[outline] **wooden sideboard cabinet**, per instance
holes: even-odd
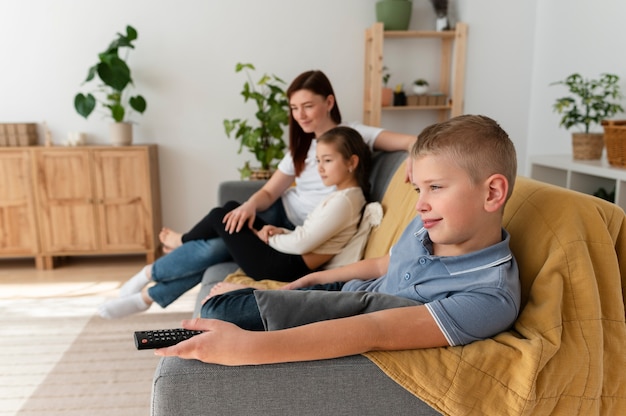
[[[54,267],[54,257],[102,254],[145,254],[147,263],[151,263],[156,259],[159,247],[158,234],[161,227],[161,221],[157,145],[138,145],[126,147],[92,146],[78,147],[33,147],[29,149],[29,160],[32,167],[31,183],[37,227],[37,267],[46,269]]]
[[[38,263],[38,267],[42,267],[41,259],[38,255],[40,250],[37,232],[34,197],[32,183],[32,163],[29,150],[19,149],[3,149],[0,153],[0,257],[35,257]]]

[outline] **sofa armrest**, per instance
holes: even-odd
[[[227,202],[233,200],[242,203],[248,199],[253,194],[260,189],[268,181],[264,180],[252,180],[248,181],[225,181],[220,183],[218,190],[218,202],[221,207]]]
[[[238,366],[232,367],[207,364],[194,360],[185,360],[173,357],[162,358],[154,376],[152,388],[152,416],[231,415],[293,415],[306,416],[333,415],[360,416],[364,415],[433,416],[439,413],[386,376],[376,365],[364,356],[350,356],[337,359],[254,366]]]

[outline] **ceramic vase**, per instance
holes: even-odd
[[[127,146],[132,144],[133,135],[132,124],[127,122],[120,122],[116,123],[112,123],[110,127],[110,138],[112,146]]]

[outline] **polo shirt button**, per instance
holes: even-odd
[[[426,264],[426,262],[427,262],[425,258],[420,258],[419,263],[422,265]]]
[[[408,273],[405,273],[404,278],[405,280],[409,280],[411,276],[410,273],[406,272]]]

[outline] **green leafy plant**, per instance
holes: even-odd
[[[223,123],[226,134],[229,138],[234,132],[234,138],[239,140],[240,144],[238,153],[241,153],[244,147],[254,154],[262,170],[275,169],[279,161],[283,158],[286,145],[283,139],[283,127],[289,123],[289,108],[286,94],[283,88],[285,82],[275,75],[264,74],[255,84],[252,80],[250,72],[256,69],[251,63],[237,63],[235,70],[236,74],[244,70],[248,79],[244,84],[241,94],[244,98],[244,103],[251,99],[256,105],[256,112],[257,126],[250,125],[248,120],[239,118],[233,119],[225,119]],[[248,161],[243,168],[239,169],[242,178],[251,177],[252,170]]]
[[[413,84],[417,86],[429,86],[429,82],[422,78],[421,78],[414,81]]]
[[[388,71],[388,67],[384,66],[382,70],[383,72],[382,78],[383,86],[386,87],[389,81],[391,75]]]
[[[125,99],[125,90],[129,85],[133,85],[130,69],[124,59],[119,56],[119,49],[124,48],[130,49],[134,49],[133,41],[137,40],[137,31],[131,26],[127,26],[125,35],[117,33],[117,38],[113,40],[106,50],[98,55],[99,61],[90,68],[83,84],[95,80],[96,75],[101,81],[94,93],[102,93],[104,100],[97,100],[91,92],[86,94],[79,93],[75,96],[74,105],[77,112],[86,118],[92,113],[98,102],[111,113],[111,118],[116,122],[123,122],[128,114],[125,107],[127,102],[132,109],[141,114],[145,111],[147,104],[143,96],[137,95]]]
[[[563,115],[559,124],[567,129],[576,126],[584,128],[584,133],[589,133],[590,127],[595,124],[600,125],[601,121],[611,117],[619,112],[625,111],[617,101],[622,98],[618,82],[620,78],[616,75],[605,73],[601,75],[599,79],[585,79],[579,73],[574,73],[564,80],[551,83],[550,85],[563,85],[567,87],[571,95],[559,98],[552,108],[558,113]]]

